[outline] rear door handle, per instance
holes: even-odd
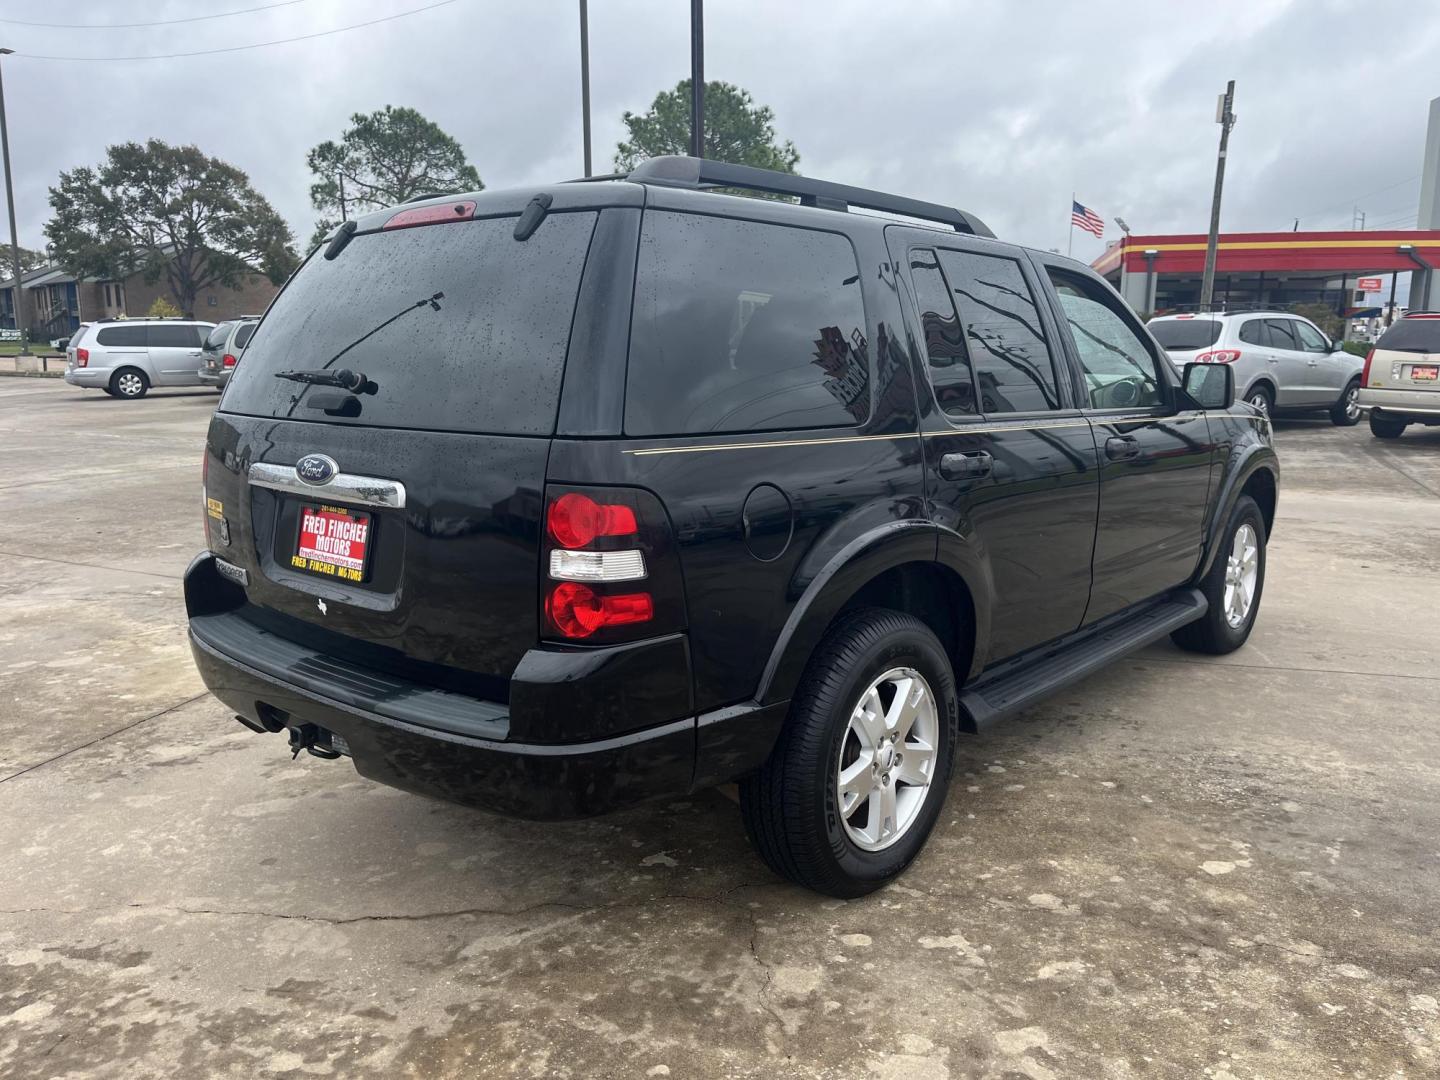
[[[1140,456],[1141,448],[1138,442],[1132,436],[1112,436],[1106,440],[1105,449],[1106,456],[1111,460],[1128,460]]]
[[[956,452],[944,454],[940,459],[938,469],[941,476],[949,480],[969,480],[980,479],[990,475],[993,465],[993,458],[988,452],[979,451],[968,453]]]

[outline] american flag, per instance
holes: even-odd
[[[1104,221],[1095,211],[1072,200],[1072,227],[1078,227],[1091,233],[1098,238],[1103,238],[1104,226]]]

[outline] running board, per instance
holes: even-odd
[[[968,730],[985,731],[999,721],[1092,674],[1116,660],[1151,643],[1206,614],[1208,604],[1200,590],[1182,588],[1135,611],[1117,615],[1028,654],[1009,660],[960,691],[960,705],[969,721]]]

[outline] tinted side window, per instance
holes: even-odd
[[[1325,353],[1329,351],[1326,341],[1319,331],[1307,323],[1296,320],[1291,322],[1292,328],[1298,336],[1302,347],[1307,351]]]
[[[869,416],[870,392],[864,316],[856,257],[847,238],[830,233],[682,213],[646,211],[639,250],[627,381],[626,432],[637,435],[788,429],[859,424]]]
[[[948,416],[972,415],[978,412],[972,374],[957,313],[935,252],[929,249],[916,249],[910,255],[911,275],[922,320],[930,379],[937,401]]]
[[[1243,343],[1258,345],[1268,345],[1268,337],[1265,332],[1265,320],[1253,319],[1243,323],[1239,332],[1239,340]]]
[[[1266,321],[1269,330],[1270,342],[1271,347],[1280,349],[1297,350],[1301,349],[1300,343],[1293,330],[1294,324],[1292,320],[1280,320],[1272,319]]]
[[[257,324],[253,322],[249,322],[242,325],[236,334],[234,347],[243,349],[247,344],[254,331]]]
[[[1035,300],[1017,261],[1009,258],[944,249],[939,256],[961,318],[983,412],[1022,412],[1056,409],[1060,403],[1054,366],[1046,344]]]
[[[196,348],[200,343],[200,331],[196,326],[183,324],[153,324],[148,327],[148,345],[153,348]]]
[[[1080,276],[1053,270],[1049,272],[1085,374],[1085,386],[1090,405],[1095,408],[1149,408],[1163,402],[1154,355],[1115,307],[1115,300],[1095,283]]]
[[[96,340],[100,346],[117,347],[142,348],[147,344],[146,328],[142,325],[134,326],[108,326],[101,328],[98,332]]]

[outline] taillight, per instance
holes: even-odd
[[[222,365],[226,368],[231,368],[236,367],[237,359],[234,355],[226,353],[222,358]]]
[[[81,347],[76,349],[77,367],[88,367],[89,352],[86,348]]]
[[[1371,348],[1366,355],[1362,372],[1361,381],[1362,387],[1368,387],[1369,383],[1372,360],[1375,354],[1375,349]]]
[[[633,536],[639,530],[633,510],[625,504],[602,504],[582,494],[572,492],[565,494],[550,504],[547,516],[547,528],[550,534],[562,547],[572,549],[586,547],[598,537]]]
[[[476,203],[472,200],[420,207],[402,211],[389,218],[382,226],[382,230],[390,230],[443,223],[448,222],[469,220],[473,217]]]
[[[685,620],[679,560],[667,515],[652,492],[628,488],[551,488],[546,492],[541,569],[543,620],[547,637],[606,644],[681,630]]]
[[[615,595],[600,595],[587,585],[571,582],[563,582],[553,587],[546,599],[545,606],[547,618],[564,636],[574,639],[588,638],[601,629],[651,621],[654,615],[654,601],[649,593],[634,593]]]
[[[1217,349],[1200,353],[1193,360],[1197,363],[1215,363],[1228,364],[1237,362],[1243,356],[1239,349]]]

